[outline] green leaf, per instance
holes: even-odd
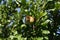
[[[46,20],[46,21],[41,23],[41,25],[45,26],[49,23],[47,22],[50,22],[50,20]]]
[[[42,34],[49,34],[51,32],[47,30],[42,30]]]

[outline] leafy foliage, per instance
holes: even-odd
[[[59,29],[60,25],[59,27],[60,23],[60,1],[58,0],[59,1],[55,0],[0,0],[0,40],[60,40],[59,36],[60,38],[60,33]]]

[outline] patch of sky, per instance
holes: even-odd
[[[6,0],[2,0],[0,4],[5,4],[6,2]]]
[[[16,8],[15,10],[19,13],[21,10],[21,8]]]
[[[33,1],[36,2],[36,0]]]
[[[14,22],[14,20],[10,20],[12,21],[6,26],[8,27],[12,26]]]
[[[5,1],[1,1],[1,4],[5,3],[3,2]]]
[[[60,36],[58,34],[60,34],[60,25],[56,26],[58,27],[56,34],[57,33],[56,37],[57,36]]]
[[[21,16],[23,17],[22,20],[23,23],[26,23],[26,15],[24,14]]]
[[[30,8],[27,10],[30,11]]]
[[[22,23],[26,23],[26,17],[23,17],[22,21],[24,22]]]
[[[57,33],[58,34],[60,34],[60,30],[58,28]]]
[[[26,2],[29,2],[31,0],[26,0]]]
[[[30,4],[30,7],[32,7],[32,4]]]
[[[60,9],[59,12],[60,14]]]

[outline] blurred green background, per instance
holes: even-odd
[[[0,40],[60,40],[60,0],[0,0]],[[26,17],[27,17],[29,19],[26,19]],[[35,20],[32,22],[30,21]],[[26,16],[30,16],[28,17]],[[33,18],[30,18],[31,17]]]

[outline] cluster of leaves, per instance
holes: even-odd
[[[60,18],[59,19],[60,15],[59,12],[60,14],[60,6],[59,2],[60,4],[59,0],[58,1],[56,0],[19,0],[13,1],[15,0],[7,0],[9,1],[4,0],[6,1],[2,0],[0,2],[0,37],[2,40],[6,39],[7,40],[21,40],[19,39],[24,40],[36,40],[34,39],[43,40],[57,40],[57,37],[56,39],[54,38],[58,36],[55,34],[59,34],[60,33],[56,32],[59,25],[60,25],[60,20],[59,22]],[[27,20],[23,19],[27,16],[31,16],[35,18],[33,23],[29,23],[25,21]]]

